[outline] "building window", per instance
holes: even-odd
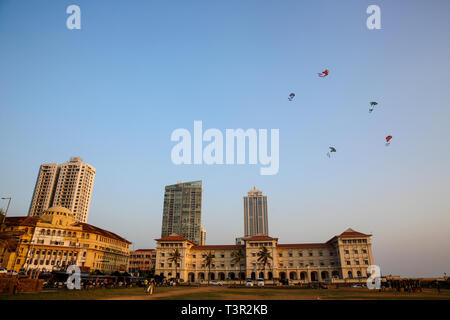
[[[346,261],[346,264],[349,265],[350,265],[350,261]]]

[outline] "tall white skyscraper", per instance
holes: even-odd
[[[263,196],[262,191],[257,190],[255,186],[254,189],[248,192],[248,196],[244,196],[244,229],[245,237],[257,235],[257,234],[268,235],[268,224],[267,201],[267,196]]]
[[[60,165],[56,164],[45,164],[41,165],[29,211],[29,216],[39,216],[44,211],[50,207],[57,206],[65,207],[74,213],[75,219],[80,222],[87,223],[95,176],[96,172],[95,168],[88,164],[83,162],[81,158],[77,157],[72,157],[69,162],[64,163]]]

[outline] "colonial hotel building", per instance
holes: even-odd
[[[18,271],[22,269],[28,270],[35,269],[51,271],[55,269],[63,268],[73,264],[78,266],[86,271],[98,270],[105,273],[127,270],[130,251],[131,242],[113,233],[85,223],[76,221],[74,214],[68,209],[61,207],[52,207],[45,211],[37,217],[8,217],[1,227],[0,234],[8,241],[0,241],[0,266],[9,270]]]
[[[208,267],[205,266],[204,259],[207,254],[211,252],[214,258],[211,267],[210,280],[237,281],[241,272],[241,279],[249,278],[280,279],[288,279],[295,283],[306,283],[316,281],[340,281],[336,279],[344,279],[351,282],[367,277],[367,268],[373,264],[373,258],[371,244],[371,235],[358,232],[348,229],[342,233],[323,243],[283,244],[278,243],[278,239],[265,235],[254,235],[237,239],[236,245],[198,245],[177,234],[173,234],[157,239],[157,250],[155,274],[171,278],[176,278],[175,269],[179,274],[179,278],[189,282],[206,281],[208,277]],[[265,266],[258,262],[258,253],[263,247],[267,248],[272,258]],[[177,268],[171,258],[172,254],[177,248],[181,255]],[[243,251],[243,258],[239,263],[233,258],[233,253],[240,249]]]

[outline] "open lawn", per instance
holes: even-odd
[[[13,299],[22,299],[67,300],[83,300],[87,299],[92,300],[98,299],[105,300],[360,300],[385,299],[394,300],[399,299],[403,300],[408,299],[427,299],[425,300],[441,299],[450,300],[450,290],[441,290],[441,294],[434,289],[427,289],[420,293],[379,292],[361,288],[319,289],[283,288],[238,288],[216,287],[212,286],[208,287],[156,287],[153,295],[146,295],[143,288],[98,289],[88,290],[64,290],[55,292],[25,293],[14,295],[0,295],[0,300]]]

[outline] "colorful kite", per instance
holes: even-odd
[[[320,73],[318,73],[319,78],[320,77],[324,77],[328,76],[329,72],[329,71],[327,68],[326,70]]]
[[[388,135],[390,136],[388,136],[384,139],[386,139],[386,146],[389,146],[390,145],[390,141],[392,138],[392,136]]]
[[[375,102],[370,102],[370,106],[371,106],[369,109],[369,113],[371,113],[374,109],[374,107],[379,103]]]
[[[293,94],[292,92],[289,96],[288,100],[291,101],[292,101],[295,96],[294,92]]]
[[[336,149],[333,147],[329,147],[330,150],[327,154],[327,155],[330,159],[331,156],[331,153],[334,152],[336,152]]]

